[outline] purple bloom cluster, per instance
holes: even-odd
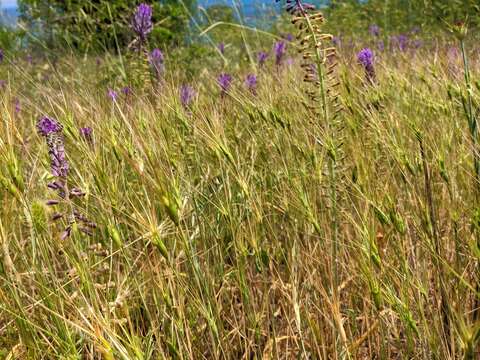
[[[380,35],[380,27],[378,25],[374,24],[373,24],[369,26],[369,31],[370,35],[377,37]]]
[[[63,126],[57,121],[47,117],[43,117],[38,121],[36,125],[38,133],[46,139],[48,148],[52,175],[58,179],[48,184],[48,188],[55,190],[60,198],[65,202],[69,202],[69,209],[74,205],[70,202],[72,198],[86,195],[81,189],[75,188],[68,190],[67,180],[69,165],[65,153],[63,134]],[[61,236],[62,241],[71,235],[74,223],[80,224],[79,230],[89,235],[92,235],[92,231],[97,225],[90,221],[76,210],[74,208],[68,218],[68,223]],[[48,200],[46,205],[53,206],[60,204],[60,200]],[[64,217],[65,213],[57,213],[53,215],[52,220],[57,220]],[[91,137],[91,132],[83,128],[80,133],[87,132]]]
[[[245,85],[250,92],[255,95],[256,95],[257,85],[257,76],[254,74],[248,74],[245,81]]]
[[[221,73],[217,79],[218,85],[219,85],[221,89],[221,93],[222,97],[226,95],[231,85],[231,83],[233,79],[231,75],[226,73]]]
[[[131,26],[134,31],[138,37],[141,43],[145,42],[148,34],[152,31],[153,27],[152,18],[152,7],[142,2],[137,8],[133,18]]]
[[[19,114],[21,110],[21,104],[19,99],[17,98],[15,98],[14,105],[14,109],[16,114]]]
[[[90,127],[83,127],[81,128],[80,129],[80,133],[81,137],[85,139],[88,143],[93,143],[93,129]]]
[[[118,92],[110,88],[109,88],[107,93],[108,95],[108,97],[110,97],[112,101],[116,101],[118,97]]]
[[[150,63],[153,67],[157,76],[159,79],[164,70],[164,56],[161,50],[157,48],[154,48],[150,54],[149,59]]]
[[[275,62],[277,66],[280,66],[286,53],[286,42],[284,41],[279,41],[274,44]]]
[[[408,36],[407,36],[403,34],[399,34],[399,35],[392,36],[391,41],[392,45],[397,48],[401,51],[403,52],[407,50],[409,43],[409,41]]]
[[[180,99],[182,106],[186,109],[190,106],[194,99],[196,95],[196,93],[192,86],[186,85],[182,85],[180,89]]]
[[[357,59],[359,63],[363,66],[365,70],[366,78],[370,83],[374,83],[376,77],[374,65],[374,55],[373,51],[369,48],[363,48],[357,55]]]
[[[269,56],[269,54],[263,51],[260,51],[257,55],[257,60],[260,67],[262,67],[265,63],[266,61]]]
[[[40,135],[46,138],[49,151],[51,171],[54,176],[65,180],[68,174],[69,166],[65,154],[63,137],[62,132],[63,129],[60,123],[47,117],[44,117],[37,122],[37,129]]]

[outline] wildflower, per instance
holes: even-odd
[[[2,63],[4,59],[4,53],[3,49],[0,49],[0,63]]]
[[[264,52],[265,51],[260,51],[257,55],[257,59],[259,66],[263,66],[264,65],[266,61],[269,56],[268,53]]]
[[[66,203],[68,209],[72,209],[68,219],[68,224],[65,228],[60,238],[64,240],[70,236],[75,223],[79,225],[79,230],[87,234],[92,235],[91,229],[95,228],[96,224],[90,221],[73,208],[74,204],[70,201],[74,197],[78,197],[86,195],[81,189],[74,188],[69,192],[67,181],[69,166],[65,153],[63,134],[63,128],[61,124],[55,120],[47,117],[42,117],[37,123],[37,130],[40,135],[46,139],[48,148],[52,175],[58,179],[48,184],[48,188],[56,191],[62,201],[54,199],[46,201],[47,206],[57,206]],[[55,221],[64,218],[65,213],[57,213],[53,215],[52,220]]]
[[[255,95],[256,95],[257,83],[257,76],[254,74],[248,74],[245,81],[245,85],[250,92]]]
[[[68,174],[69,165],[66,159],[64,148],[64,144],[62,132],[63,128],[57,121],[46,117],[44,117],[37,122],[37,129],[40,135],[46,138],[49,151],[51,170],[53,175],[62,179],[65,180]]]
[[[376,76],[374,66],[374,54],[372,50],[368,48],[363,48],[357,55],[357,59],[359,63],[363,66],[365,70],[366,78],[370,83],[374,82]]]
[[[184,108],[188,108],[192,102],[196,94],[195,90],[191,86],[187,85],[182,85],[180,89],[180,99],[181,103]]]
[[[232,76],[231,75],[226,73],[223,73],[218,76],[217,81],[221,89],[221,95],[222,97],[225,96],[229,89],[231,85],[232,80]]]
[[[391,37],[393,38],[392,39],[392,42],[399,50],[403,52],[406,51],[406,50],[408,46],[408,38],[406,35],[402,34]]]
[[[418,48],[422,47],[423,43],[423,41],[419,39],[415,39],[414,41],[413,39],[412,46],[414,49],[418,49]]]
[[[115,90],[111,89],[108,89],[108,96],[113,100],[111,101],[116,101],[118,96],[118,94]]]
[[[133,18],[131,26],[134,31],[138,37],[140,43],[144,43],[146,41],[147,35],[151,32],[153,28],[152,17],[152,7],[142,2],[137,8]]]
[[[150,63],[153,67],[158,78],[160,77],[164,70],[164,56],[161,50],[157,48],[154,48],[150,54],[149,59]]]
[[[21,107],[20,100],[17,98],[15,98],[14,105],[14,109],[16,114],[17,114],[21,111]]]
[[[86,141],[90,143],[93,142],[93,129],[90,127],[84,127],[80,128],[80,134]]]
[[[222,41],[221,43],[219,43],[217,47],[221,54],[224,55],[225,49],[225,45]]]
[[[284,41],[279,41],[275,43],[274,48],[275,58],[275,62],[277,66],[280,66],[286,53],[286,42]]]
[[[377,45],[378,50],[383,52],[385,48],[385,45],[383,40],[382,40],[378,42]]]
[[[380,27],[378,25],[374,24],[373,24],[369,26],[369,33],[373,36],[378,37],[380,34]]]
[[[132,92],[132,91],[131,87],[127,86],[123,87],[121,90],[122,94],[126,95],[124,96],[129,96]]]
[[[289,33],[285,35],[285,39],[289,42],[292,42],[294,40],[294,36],[290,33]]]

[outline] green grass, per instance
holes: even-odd
[[[344,105],[342,157],[337,160],[335,184],[338,216],[337,296],[332,296],[332,243],[333,235],[328,155],[321,143],[327,128],[301,104],[305,101],[302,78],[298,65],[259,70],[259,89],[256,97],[243,90],[242,79],[251,69],[238,69],[232,92],[221,101],[215,81],[219,71],[207,66],[193,84],[200,93],[190,113],[180,108],[178,90],[184,74],[170,70],[161,87],[138,92],[113,104],[97,81],[104,75],[93,59],[65,58],[55,65],[2,64],[0,73],[9,80],[0,102],[0,172],[3,186],[0,195],[0,346],[6,359],[283,359],[288,358],[349,359],[475,359],[480,326],[473,318],[480,250],[476,244],[479,216],[470,132],[461,99],[465,92],[461,56],[450,60],[444,48],[381,55],[376,65],[378,85],[364,86],[362,69],[355,63],[354,53],[344,49],[339,58],[340,95]],[[42,114],[58,119],[63,125],[70,169],[69,184],[83,188],[88,194],[74,205],[99,226],[91,238],[75,230],[64,242],[59,238],[66,223],[49,221],[55,210],[44,203],[57,195],[46,187],[50,177],[47,146],[34,127]],[[95,134],[93,146],[79,136],[78,128],[91,125]],[[479,80],[480,61],[471,55],[471,82]],[[473,104],[478,114],[479,88],[472,87]],[[450,324],[447,332],[441,310],[442,297]],[[15,114],[14,99],[20,98],[22,111]]]

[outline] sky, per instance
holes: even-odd
[[[16,6],[16,0],[0,0],[1,6],[3,8],[17,7]]]

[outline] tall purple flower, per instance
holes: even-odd
[[[262,67],[265,63],[266,61],[269,56],[269,54],[263,51],[260,51],[257,55],[257,60],[260,67]]]
[[[392,40],[392,44],[396,47],[401,51],[403,52],[407,50],[409,40],[407,36],[403,34],[398,35],[394,36],[393,36],[391,40]]]
[[[80,128],[80,133],[81,137],[85,139],[88,143],[92,143],[93,141],[93,129],[90,127],[84,127]]]
[[[277,66],[280,66],[286,53],[286,42],[282,40],[283,41],[279,41],[274,44],[275,62]]]
[[[21,110],[21,104],[19,99],[17,98],[15,98],[14,105],[14,109],[16,114],[19,114]]]
[[[46,117],[44,117],[37,122],[37,129],[40,135],[46,138],[49,152],[52,175],[61,179],[61,183],[65,181],[68,174],[69,166],[65,154],[63,136],[62,132],[63,128],[57,121]]]
[[[248,74],[245,81],[245,85],[250,92],[255,95],[256,95],[257,85],[257,76],[254,74]]]
[[[164,56],[161,50],[157,48],[154,48],[150,54],[149,59],[150,63],[153,67],[155,71],[157,78],[160,78],[162,73],[164,72],[164,67],[165,69],[164,62]]]
[[[139,40],[142,44],[146,41],[147,35],[151,32],[153,28],[152,17],[152,7],[142,2],[137,8],[133,18],[131,26],[133,30],[137,35]]]
[[[193,101],[196,95],[196,93],[192,86],[186,85],[182,85],[180,88],[180,99],[181,103],[184,108],[188,108]]]
[[[109,88],[107,93],[108,95],[108,97],[110,97],[112,101],[116,101],[118,96],[117,90],[116,92],[115,90]]]
[[[380,27],[378,25],[374,24],[373,24],[369,26],[369,33],[373,36],[378,37],[380,34]]]
[[[56,191],[61,200],[49,200],[45,203],[50,206],[56,206],[63,202],[69,210],[65,213],[55,213],[51,219],[55,221],[65,217],[67,215],[68,223],[63,232],[60,238],[64,240],[70,236],[75,223],[79,225],[79,230],[89,235],[93,235],[92,231],[97,225],[90,221],[78,211],[74,208],[74,204],[71,200],[75,197],[81,197],[86,194],[81,189],[75,188],[69,190],[67,180],[69,165],[65,153],[63,133],[63,128],[61,124],[55,120],[47,117],[43,117],[36,124],[38,133],[46,139],[49,153],[51,169],[52,175],[57,179],[48,184],[48,188]]]
[[[376,77],[374,65],[374,55],[373,51],[369,48],[363,48],[357,55],[357,59],[360,65],[362,65],[365,71],[367,81],[371,83],[373,83],[374,82]]]
[[[221,90],[221,96],[224,97],[227,93],[231,85],[231,83],[233,79],[231,75],[226,73],[221,73],[217,79],[218,85],[220,86]]]
[[[225,44],[222,42],[218,44],[217,47],[219,51],[223,56],[225,52]]]
[[[132,94],[132,88],[130,86],[126,86],[121,89],[122,94],[128,97],[128,96]]]

